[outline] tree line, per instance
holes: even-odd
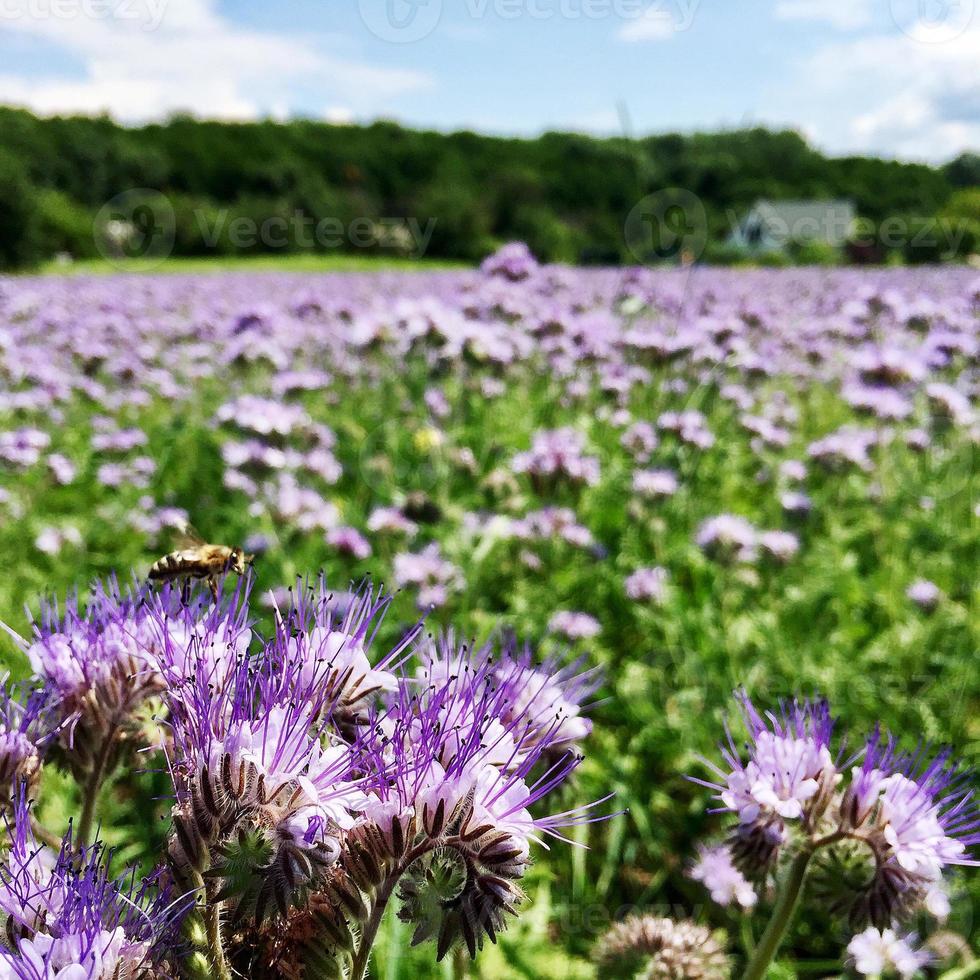
[[[384,120],[360,127],[307,120],[225,123],[178,116],[161,123],[126,128],[105,117],[37,117],[24,110],[0,107],[0,267],[25,267],[59,254],[91,258],[105,248],[105,234],[92,232],[107,203],[136,188],[160,193],[167,203],[172,253],[185,256],[250,254],[278,250],[404,251],[408,255],[423,241],[426,256],[475,262],[506,240],[524,240],[541,259],[585,263],[626,263],[638,260],[623,231],[628,213],[648,195],[678,188],[701,202],[706,233],[705,259],[732,260],[725,242],[733,221],[757,200],[849,198],[870,227],[901,218],[911,228],[940,219],[957,224],[957,233],[918,251],[905,241],[897,248],[874,242],[866,257],[879,261],[891,252],[912,261],[931,261],[980,250],[980,156],[966,153],[942,167],[864,157],[827,158],[795,132],[757,128],[709,134],[665,134],[633,139],[549,132],[533,140],[414,130]],[[124,237],[128,227],[124,221],[111,227]]]

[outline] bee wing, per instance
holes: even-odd
[[[199,548],[205,544],[205,541],[191,524],[187,522],[180,528],[176,529],[175,534],[175,545],[178,550],[187,550]]]

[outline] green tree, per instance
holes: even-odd
[[[8,152],[0,150],[0,268],[11,269],[27,265],[37,260],[41,253],[39,235],[39,209],[37,192],[30,180],[26,168],[21,161]]]

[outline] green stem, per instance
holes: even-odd
[[[374,902],[369,918],[362,932],[357,952],[352,965],[351,980],[364,980],[370,959],[370,955],[381,923],[388,904],[400,875],[393,874],[389,878],[379,890]]]
[[[809,863],[813,852],[811,848],[806,848],[792,861],[786,878],[783,883],[769,922],[754,952],[743,976],[742,980],[763,980],[769,966],[776,954],[788,928],[792,921],[800,898]]]
[[[83,791],[82,808],[75,838],[76,849],[80,850],[90,843],[98,798],[109,767],[109,762],[116,743],[116,729],[111,729],[106,736],[87,779]]]
[[[379,889],[374,901],[370,915],[362,933],[357,952],[353,960],[350,980],[362,980],[366,977],[372,949],[385,912],[400,877],[409,866],[433,847],[433,843],[427,840],[410,850],[399,862]]]
[[[232,975],[226,959],[221,932],[221,904],[211,901],[211,891],[206,885],[202,877],[198,874],[198,886],[204,897],[204,903],[201,909],[201,915],[205,926],[207,951],[216,980],[232,980]]]
[[[980,958],[963,966],[943,974],[940,980],[971,980],[976,977],[980,977]]]
[[[453,958],[453,980],[468,980],[470,974],[469,967],[469,961],[463,948],[458,948],[454,951]]]

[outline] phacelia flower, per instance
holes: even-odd
[[[709,847],[700,847],[697,860],[689,872],[691,878],[702,883],[709,892],[713,901],[723,906],[728,906],[735,903],[746,909],[753,907],[758,899],[756,891],[734,863],[730,849],[725,844]]]
[[[948,749],[929,759],[923,751],[912,754],[899,752],[895,738],[885,739],[876,730],[866,744],[862,764],[852,769],[850,784],[841,801],[842,825],[869,847],[874,859],[873,874],[860,894],[856,895],[850,910],[852,921],[868,920],[882,928],[930,901],[935,906],[943,872],[950,866],[976,864],[970,849],[980,842],[980,814],[970,782],[970,774],[954,766]]]
[[[667,584],[669,576],[666,569],[660,567],[640,568],[625,579],[624,586],[627,596],[634,601],[651,601],[661,602],[665,599],[667,592]]]
[[[109,856],[100,843],[77,852],[69,834],[58,851],[39,845],[31,834],[29,808],[22,795],[8,829],[12,844],[0,872],[0,907],[11,917],[10,944],[0,949],[0,977],[16,980],[109,980],[150,975],[174,949],[179,921],[191,903],[186,897],[173,899],[156,874],[138,880],[134,872],[113,878],[108,871]]]
[[[589,639],[598,635],[601,630],[601,625],[598,620],[588,614],[583,612],[563,610],[553,614],[548,623],[548,632],[559,634],[571,640]]]
[[[555,430],[543,430],[535,433],[530,451],[516,454],[511,465],[515,473],[526,473],[540,481],[549,482],[563,478],[574,484],[579,483],[591,486],[599,483],[600,469],[598,458],[586,455],[584,434],[573,428],[566,427]]]
[[[912,978],[930,961],[930,953],[915,948],[913,936],[900,936],[891,928],[880,930],[870,927],[863,932],[853,937],[846,948],[855,970],[863,976],[876,977],[896,976],[903,978]]]
[[[727,772],[711,765],[723,782],[703,784],[718,790],[724,808],[737,814],[742,827],[804,819],[809,811],[834,784],[836,776],[834,761],[830,753],[830,741],[834,724],[826,701],[782,701],[778,714],[760,715],[746,694],[742,693],[739,698],[743,720],[750,736],[747,762],[743,762],[731,734],[721,752],[729,768]]]
[[[939,604],[942,598],[942,592],[936,584],[924,579],[918,579],[907,588],[906,593],[907,598],[922,610],[928,612],[934,610]]]
[[[734,560],[748,562],[754,560],[758,543],[758,532],[750,522],[739,516],[723,514],[705,520],[698,528],[695,538],[697,545],[709,555],[724,560]]]
[[[433,542],[417,553],[401,553],[394,557],[394,579],[400,587],[415,586],[418,590],[418,605],[422,610],[431,606],[439,607],[447,602],[451,593],[460,590],[464,584],[461,569],[442,557],[438,543]]]

